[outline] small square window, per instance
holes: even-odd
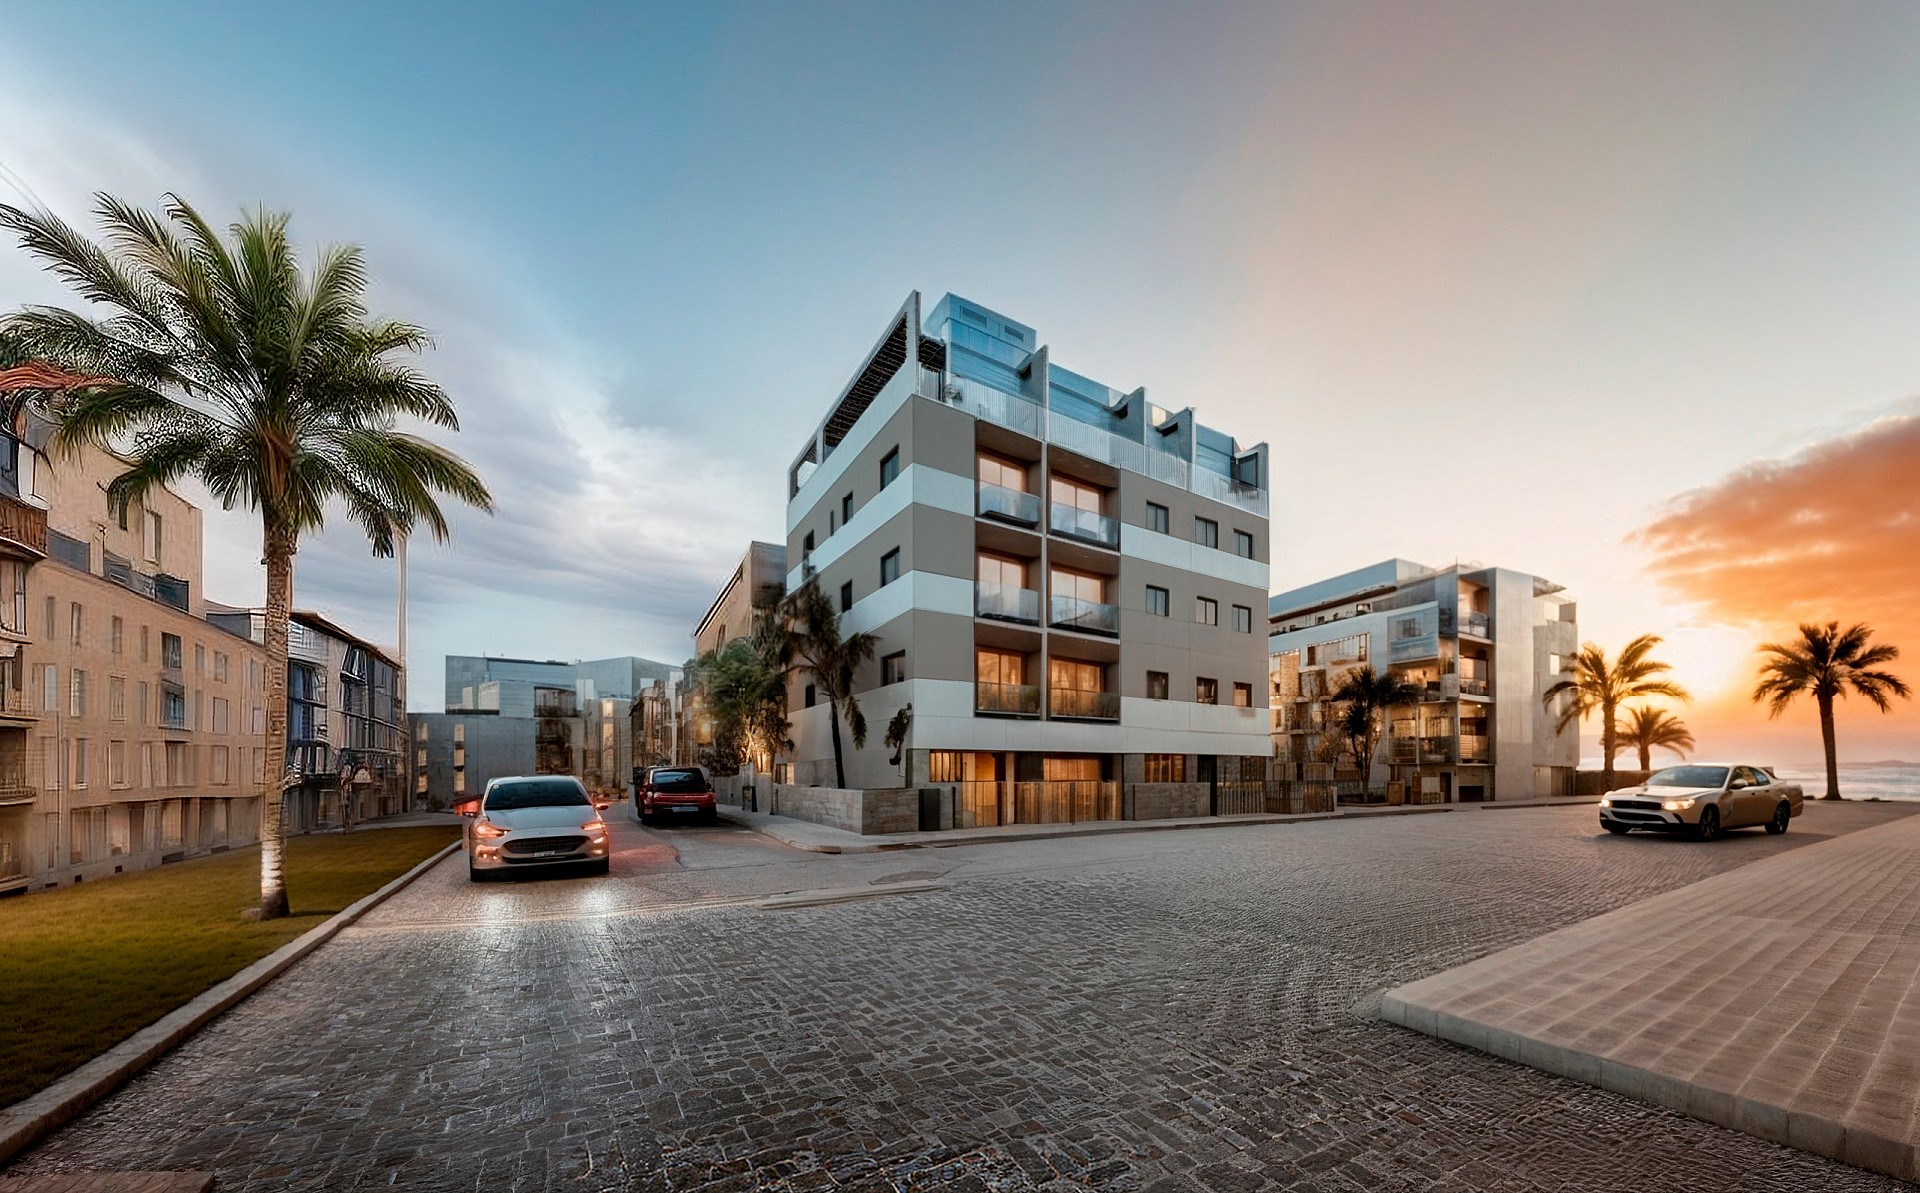
[[[1252,611],[1250,607],[1235,605],[1233,609],[1233,627],[1236,632],[1245,633],[1252,633]]]
[[[1146,687],[1147,698],[1155,700],[1167,700],[1169,696],[1169,678],[1168,673],[1155,671],[1148,671]]]
[[[886,586],[899,578],[900,570],[900,550],[896,548],[883,555],[880,566],[880,586]]]
[[[1235,683],[1233,687],[1233,706],[1243,708],[1251,708],[1253,695],[1251,683]]]
[[[1196,703],[1211,705],[1218,705],[1218,687],[1217,680],[1210,678],[1196,678]]]
[[[882,685],[888,685],[899,683],[905,680],[905,663],[906,655],[904,651],[885,656],[882,660]]]
[[[852,581],[848,581],[842,584],[840,591],[840,612],[845,613],[850,611],[854,602]]]
[[[1241,530],[1234,530],[1234,548],[1237,555],[1250,559],[1254,558],[1255,546],[1254,535]]]
[[[1168,507],[1160,504],[1149,502],[1146,508],[1146,529],[1163,534],[1169,533],[1170,519],[1170,513]]]
[[[899,452],[897,447],[887,453],[880,463],[880,486],[883,490],[897,478],[899,471]]]
[[[1218,523],[1214,520],[1196,517],[1195,524],[1194,541],[1200,545],[1211,548],[1218,548]]]
[[[1170,615],[1170,594],[1168,589],[1151,585],[1146,588],[1145,610],[1148,614],[1163,617]]]
[[[1217,601],[1211,598],[1199,597],[1196,600],[1196,620],[1198,624],[1207,625],[1218,625]]]
[[[849,493],[843,496],[840,509],[840,521],[843,526],[851,521],[853,510],[853,495]]]

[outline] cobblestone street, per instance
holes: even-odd
[[[471,886],[455,857],[8,1170],[216,1170],[221,1190],[392,1188],[431,1190],[1029,1189],[1604,1190],[1885,1190],[1905,1185],[1395,1028],[1370,1017],[1381,991],[1638,899],[1913,810],[1895,805],[1812,805],[1784,838],[1746,830],[1714,843],[1600,833],[1592,807],[1502,810],[826,857],[795,852],[735,828],[641,831],[618,806],[614,875]],[[951,889],[785,911],[752,906],[766,894],[943,878]]]

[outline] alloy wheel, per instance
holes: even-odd
[[[1708,807],[1701,812],[1696,831],[1699,839],[1704,841],[1714,839],[1719,835],[1720,825],[1719,813],[1715,807]]]

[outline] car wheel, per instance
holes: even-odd
[[[1791,809],[1789,803],[1781,802],[1777,807],[1772,819],[1766,824],[1766,831],[1770,834],[1777,835],[1785,833],[1788,828],[1791,816]]]
[[[1695,832],[1696,837],[1703,841],[1713,840],[1720,835],[1720,818],[1717,808],[1710,806],[1702,810]]]
[[[1617,835],[1624,835],[1631,831],[1630,826],[1609,822],[1603,822],[1603,826],[1609,833]]]

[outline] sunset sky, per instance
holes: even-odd
[[[292,210],[305,242],[351,239],[368,247],[383,309],[429,324],[440,343],[427,365],[460,402],[466,429],[452,441],[493,483],[498,517],[459,516],[453,546],[415,551],[411,704],[437,708],[443,653],[684,658],[691,624],[750,537],[780,537],[781,471],[907,290],[961,292],[1035,326],[1059,363],[1275,448],[1273,584],[1282,589],[1381,559],[1478,560],[1551,576],[1577,597],[1582,635],[1609,648],[1651,630],[1699,700],[1684,712],[1706,753],[1754,752],[1787,765],[1818,757],[1806,715],[1770,726],[1745,703],[1754,645],[1804,619],[1866,620],[1909,654],[1896,670],[1920,684],[1920,4],[1430,3],[693,6],[170,5],[13,1],[0,47],[0,200],[43,203],[78,221],[97,188],[151,203],[175,189],[215,216],[257,203]],[[392,575],[342,529],[301,554],[300,601],[390,637]],[[1920,757],[1920,704],[1883,717],[1853,701],[1842,713],[1843,758]],[[257,549],[245,522],[209,514],[209,595],[258,600]],[[62,297],[11,245],[0,250],[0,307]]]

